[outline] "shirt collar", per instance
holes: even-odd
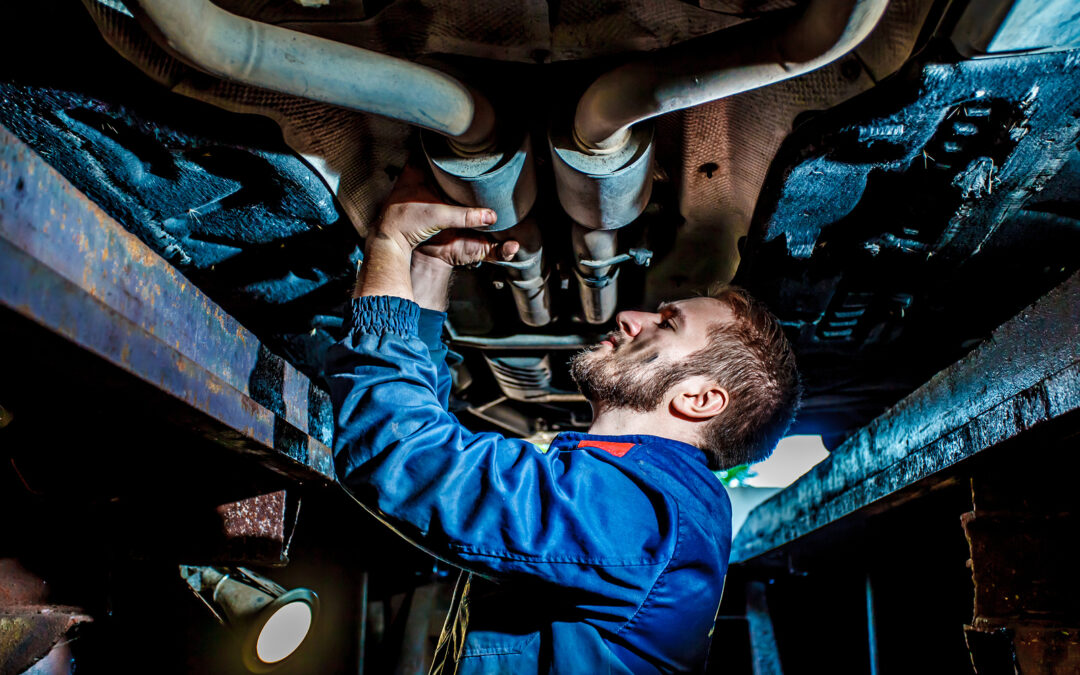
[[[695,446],[679,441],[658,436],[637,434],[633,435],[601,435],[578,432],[560,432],[552,442],[552,446],[557,446],[561,448],[575,448],[583,441],[598,441],[608,443],[631,443],[638,445],[660,446],[667,450],[677,452],[693,458],[705,465],[709,464],[705,451]]]

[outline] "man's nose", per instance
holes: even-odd
[[[623,311],[616,314],[616,320],[621,330],[632,338],[637,336],[641,331],[643,327],[647,325],[649,321],[658,315],[651,313],[636,311]]]

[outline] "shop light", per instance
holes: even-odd
[[[319,604],[317,595],[308,589],[299,588],[288,591],[272,581],[245,568],[235,567],[226,568],[180,565],[180,574],[190,588],[222,624],[229,626],[239,638],[243,663],[250,671],[258,673],[268,672],[283,664],[301,645],[309,633],[317,617]]]

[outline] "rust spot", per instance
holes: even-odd
[[[217,507],[217,511],[222,520],[223,532],[227,538],[252,538],[267,539],[279,542],[284,541],[285,490],[269,494],[257,496]]]
[[[154,266],[158,263],[158,259],[149,248],[134,236],[121,237],[125,249],[128,255],[141,265],[146,266]]]

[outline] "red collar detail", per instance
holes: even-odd
[[[637,444],[631,443],[613,442],[590,440],[586,439],[580,441],[577,446],[578,448],[585,447],[590,447],[602,450],[616,457],[622,457],[632,448]]]

